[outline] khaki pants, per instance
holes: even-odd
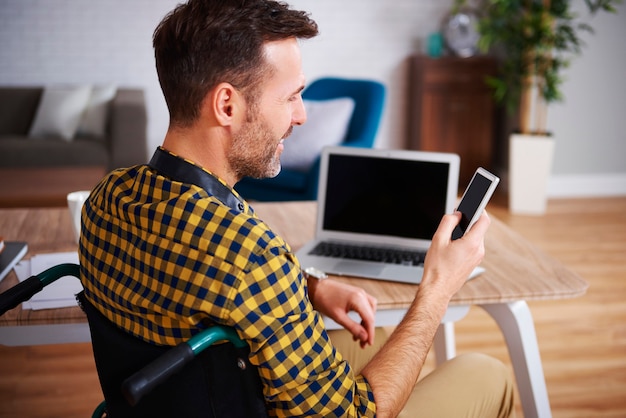
[[[509,372],[503,364],[498,360],[482,354],[464,354],[442,364],[417,383],[405,407],[398,417],[403,418],[455,418],[459,417],[490,418],[511,418],[515,417],[513,398],[513,382]],[[331,340],[337,349],[348,361],[355,372],[359,372],[362,368],[384,343],[392,329],[376,328],[375,345],[362,349],[352,338],[351,334],[343,330],[328,332]]]

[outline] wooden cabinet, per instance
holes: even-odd
[[[461,158],[459,188],[463,191],[478,165],[492,170],[494,151],[494,141],[496,113],[492,92],[485,82],[486,75],[495,75],[496,67],[495,59],[488,57],[477,57],[463,58],[451,57],[431,58],[424,56],[411,57],[410,74],[410,83],[408,145],[409,149],[458,153]]]

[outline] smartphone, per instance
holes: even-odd
[[[455,240],[463,236],[479,218],[492,195],[500,179],[496,176],[483,168],[479,167],[474,174],[461,199],[457,209],[462,215],[461,221],[454,230],[451,238]]]

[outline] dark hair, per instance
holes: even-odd
[[[318,34],[317,25],[306,12],[293,10],[285,3],[268,0],[191,0],[186,3],[180,4],[163,19],[154,32],[153,43],[158,77],[170,114],[170,123],[186,127],[198,118],[201,101],[211,89],[221,82],[228,82],[243,93],[245,100],[253,103],[257,86],[270,69],[263,57],[263,43],[291,38],[311,38]]]

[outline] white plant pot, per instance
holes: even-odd
[[[509,181],[509,209],[512,213],[519,214],[539,215],[544,214],[546,210],[548,181],[551,173],[555,142],[552,136],[515,134],[510,136],[509,159],[510,176]]]

